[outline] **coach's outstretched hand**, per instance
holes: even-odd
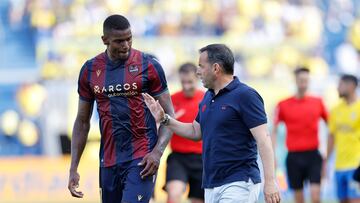
[[[275,180],[273,181],[265,182],[264,187],[264,191],[265,199],[266,203],[280,203],[281,201],[280,194],[276,183]]]
[[[151,112],[151,113],[155,119],[157,123],[160,123],[163,118],[164,118],[165,114],[164,110],[161,105],[160,105],[158,101],[157,101],[151,96],[147,93],[142,93],[145,102],[147,106]]]
[[[82,198],[84,194],[80,191],[75,190],[79,187],[79,185],[80,175],[75,171],[70,171],[69,179],[68,188],[70,192],[73,197]]]

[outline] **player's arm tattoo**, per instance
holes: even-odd
[[[158,150],[162,153],[163,153],[170,140],[172,135],[172,131],[167,127],[162,125],[160,125],[159,130],[159,136],[158,141],[155,147]],[[171,99],[169,92],[165,92],[160,95],[154,98],[157,100],[158,100],[163,109],[164,109],[165,113],[173,117],[175,116],[173,107]]]
[[[78,111],[74,125],[72,134],[71,149],[71,163],[70,170],[77,171],[77,169],[79,162],[87,141],[88,134],[90,127],[90,120],[92,113],[93,106],[93,102],[87,102],[80,100],[79,99],[78,110]]]

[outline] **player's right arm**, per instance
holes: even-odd
[[[83,193],[76,190],[79,184],[80,177],[77,171],[81,156],[85,147],[90,126],[90,120],[92,112],[95,97],[91,90],[89,83],[89,77],[90,75],[87,62],[82,66],[80,73],[78,81],[78,91],[79,97],[78,110],[72,133],[71,150],[71,161],[70,172],[69,177],[68,188],[72,196],[80,198],[83,197]]]
[[[171,130],[176,134],[187,139],[198,141],[202,139],[200,125],[197,121],[193,121],[193,123],[184,123],[177,120],[169,116],[169,121],[167,125],[167,127]],[[165,113],[159,102],[154,99],[153,97],[146,93],[144,93],[143,96],[145,100],[145,102],[155,119],[157,123],[159,123],[164,119],[165,115]]]
[[[83,198],[83,193],[80,191],[75,190],[79,185],[79,181],[80,177],[77,171],[80,160],[87,141],[88,134],[90,127],[90,120],[93,107],[93,102],[89,102],[79,99],[78,107],[78,111],[74,125],[73,129],[71,145],[71,162],[68,186],[68,188],[72,196],[79,198]]]

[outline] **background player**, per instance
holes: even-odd
[[[304,203],[304,196],[303,191],[304,181],[309,181],[310,183],[311,198],[312,202],[320,202],[320,184],[323,159],[318,150],[319,146],[318,129],[320,118],[327,122],[327,112],[321,99],[307,94],[309,83],[309,69],[302,67],[294,71],[297,90],[295,95],[280,102],[277,106],[274,121],[272,137],[274,148],[276,148],[276,144],[277,128],[280,122],[284,123],[286,127],[286,145],[288,150],[288,154],[286,160],[286,164],[287,172],[290,188],[295,191],[295,202],[300,203]]]
[[[204,191],[201,187],[202,179],[202,160],[201,156],[202,150],[202,142],[196,142],[186,139],[174,134],[171,140],[170,144],[172,151],[167,160],[166,181],[166,185],[165,187],[168,194],[168,203],[181,203],[181,198],[186,188],[186,184],[189,183],[190,190],[189,191],[189,198],[191,198],[192,203],[202,203],[204,198]],[[175,116],[180,122],[191,122],[195,119],[198,112],[198,106],[204,96],[204,92],[198,89],[197,67],[191,63],[185,63],[180,66],[179,72],[179,76],[182,86],[182,90],[172,95],[171,98],[174,106]]]
[[[338,88],[339,95],[343,100],[333,109],[331,111],[329,119],[329,129],[330,133],[328,141],[328,158],[335,148],[335,176],[337,187],[337,193],[339,200],[343,203],[356,203],[360,202],[360,186],[353,178],[354,173],[360,162],[360,100],[358,100],[356,93],[356,88],[358,84],[358,81],[356,77],[352,75],[343,75],[340,80]]]
[[[166,127],[161,126],[159,130],[159,136],[157,136],[156,122],[145,105],[141,93],[146,92],[156,97],[166,112],[173,115],[173,110],[163,69],[157,61],[143,53],[132,48],[132,34],[130,25],[127,19],[120,15],[111,15],[104,21],[102,39],[107,48],[105,52],[87,61],[81,69],[78,86],[79,100],[78,113],[75,121],[72,138],[71,153],[71,166],[68,187],[73,197],[83,197],[83,193],[76,190],[79,184],[80,177],[77,171],[80,159],[86,143],[94,101],[96,101],[100,119],[101,140],[100,153],[100,182],[102,203],[136,202],[140,201],[148,202],[152,194],[155,180],[155,174],[158,168],[162,154],[172,134]]]

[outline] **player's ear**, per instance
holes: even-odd
[[[109,41],[108,37],[103,35],[102,37],[101,37],[104,44],[105,45],[109,45]]]

